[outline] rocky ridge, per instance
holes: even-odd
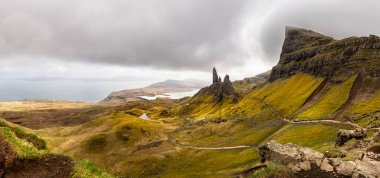
[[[213,96],[213,101],[215,102],[219,102],[223,100],[223,98],[231,96],[233,97],[233,101],[236,102],[238,99],[238,95],[233,86],[232,83],[229,78],[229,75],[226,75],[223,80],[223,82],[220,76],[219,77],[215,68],[213,68],[213,81],[212,85],[209,86],[201,89],[195,96],[196,97],[203,96],[201,95],[208,94]]]
[[[308,30],[292,27],[286,27],[285,38],[279,63],[272,69],[270,80],[271,81],[296,74],[298,72],[302,72],[325,78],[343,78],[345,79],[355,74],[360,73],[366,76],[371,76],[373,77],[380,76],[380,38],[374,35],[370,35],[369,37],[353,37],[340,40],[336,40],[330,37]]]

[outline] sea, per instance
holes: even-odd
[[[62,100],[73,101],[96,102],[100,101],[108,96],[111,92],[129,89],[145,87],[157,81],[98,81],[88,80],[90,81],[82,80],[36,80],[14,79],[10,80],[4,79],[0,79],[0,101],[31,100]],[[195,90],[188,92],[180,92],[166,93],[165,95],[149,96],[141,96],[141,98],[152,100],[161,97],[176,99],[193,95],[199,90]]]

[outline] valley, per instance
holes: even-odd
[[[71,169],[64,172],[74,177],[320,177],[380,177],[380,141],[380,38],[372,35],[368,37],[355,37],[339,40],[308,30],[288,26],[279,63],[270,72],[254,77],[232,82],[227,74],[222,80],[214,67],[209,86],[201,88],[194,96],[177,99],[158,98],[154,100],[135,99],[137,95],[129,96],[130,93],[146,93],[156,95],[146,89],[124,91],[110,94],[106,99],[98,103],[55,101],[28,101],[0,102],[0,117],[4,119],[0,128],[6,139],[0,137],[1,141],[11,143],[24,154],[37,159],[41,154],[60,155],[70,163],[61,167]],[[12,169],[12,165],[3,170],[5,176],[12,176]],[[171,91],[187,91],[191,87],[169,90]],[[145,113],[151,120],[140,119]],[[43,142],[43,148],[37,148],[38,143]],[[167,93],[169,89],[164,89],[158,94]]]

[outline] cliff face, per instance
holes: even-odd
[[[281,55],[279,63],[272,69],[270,80],[271,82],[279,78],[287,77],[295,74],[298,72],[302,72],[325,78],[341,78],[345,79],[355,74],[360,73],[365,76],[380,76],[380,38],[371,34],[369,37],[353,37],[340,40],[334,40],[334,39],[312,31],[293,27],[287,27]]]

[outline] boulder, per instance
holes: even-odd
[[[370,178],[375,177],[380,177],[380,162],[371,158],[366,156],[369,152],[365,152],[363,159],[356,159],[353,161],[345,161],[338,158],[328,158],[324,157],[322,153],[309,148],[303,148],[290,143],[286,144],[281,144],[275,141],[270,141],[258,147],[261,162],[269,161],[286,166],[293,172],[296,177],[322,177],[326,178],[347,177],[366,177]]]
[[[365,136],[366,138],[366,130],[364,129],[358,128],[354,130],[346,130],[342,129],[338,130],[337,134],[336,143],[337,146],[343,146],[348,140],[353,139],[362,140]]]
[[[380,142],[380,131],[375,133],[374,134],[373,138],[374,142],[378,142],[376,143]]]

